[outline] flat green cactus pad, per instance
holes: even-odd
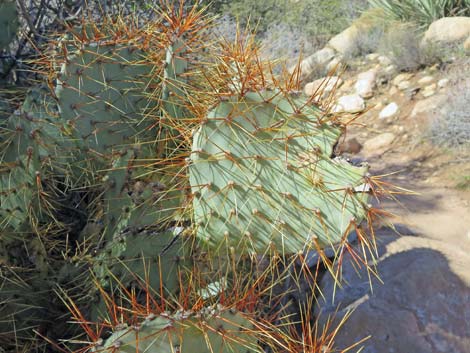
[[[161,286],[168,293],[174,294],[179,287],[180,272],[191,266],[190,252],[184,241],[181,228],[176,228],[175,230],[158,233],[147,230],[140,232],[124,232],[109,243],[105,247],[96,258],[94,265],[94,272],[103,287],[108,288],[112,281],[116,285],[118,281],[123,287],[128,287],[131,282],[144,284],[156,293],[160,293]]]
[[[363,183],[367,168],[353,166],[345,161],[331,158],[333,148],[341,133],[339,128],[320,120],[320,111],[306,103],[306,99],[282,94],[276,90],[262,93],[249,93],[242,98],[234,97],[221,103],[209,113],[207,119],[194,136],[190,170],[190,181],[194,197],[193,202],[198,237],[213,246],[218,246],[225,242],[239,251],[251,251],[262,254],[273,244],[279,251],[290,253],[298,252],[309,246],[325,247],[340,242],[347,234],[352,220],[359,223],[366,213],[366,193],[354,191]]]
[[[133,46],[103,45],[94,43],[83,45],[82,49],[76,51],[69,55],[61,70],[60,78],[56,89],[61,117],[65,120],[64,129],[73,138],[84,141],[86,147],[99,153],[108,153],[112,150],[122,148],[136,142],[142,142],[148,129],[153,124],[144,118],[144,114],[148,106],[149,102],[144,93],[152,68],[143,58],[143,53]]]
[[[45,92],[40,89],[33,89],[28,94],[20,111],[11,115],[6,125],[0,129],[0,140],[1,144],[0,157],[0,206],[0,214],[2,218],[1,229],[8,224],[16,229],[31,218],[32,214],[38,216],[46,211],[40,207],[38,194],[41,190],[41,182],[46,175],[47,169],[54,152],[58,148],[60,132],[54,123],[53,108],[50,101],[45,97]]]
[[[160,316],[149,318],[140,325],[137,330],[130,327],[116,332],[106,340],[104,347],[97,347],[96,352],[133,353],[206,353],[210,352],[225,353],[259,353],[263,352],[257,345],[252,326],[249,321],[240,313],[218,308],[213,310],[207,309],[197,313],[185,312],[180,312],[170,316]]]

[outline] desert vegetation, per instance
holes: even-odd
[[[390,146],[364,143],[372,164],[353,158],[363,145],[353,148],[348,136],[368,134],[367,124],[357,124],[374,111],[371,103],[389,85],[403,96],[432,95],[440,88],[451,97],[437,107],[428,128],[421,129],[420,139],[465,160],[470,138],[468,80],[456,72],[468,66],[468,54],[460,42],[444,43],[426,40],[425,29],[439,17],[468,16],[468,3],[461,1],[416,2],[319,0],[281,1],[109,1],[0,0],[0,21],[5,29],[0,37],[0,315],[0,353],[60,352],[185,353],[194,352],[267,353],[359,351],[367,345],[368,331],[345,343],[339,335],[353,313],[349,307],[332,310],[324,301],[349,284],[342,276],[352,268],[377,286],[382,255],[377,235],[385,224],[395,229],[390,212],[380,203],[413,193],[389,178],[388,170],[378,172],[376,161]],[[383,128],[398,110],[396,102],[386,101],[387,114],[381,112],[375,131]],[[468,173],[455,182],[458,189],[468,190]],[[447,70],[449,79],[445,82],[429,76]],[[377,68],[356,75],[374,60]],[[349,108],[352,88],[359,93],[351,100],[360,106]],[[349,35],[346,49],[339,45],[344,34]],[[349,72],[358,82],[344,83]],[[391,144],[397,137],[385,131]]]

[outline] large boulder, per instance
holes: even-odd
[[[327,65],[335,56],[335,51],[331,48],[326,47],[320,50],[319,50],[313,54],[301,61],[300,66],[301,74],[301,78],[304,78],[310,75],[314,71],[319,69],[317,68],[321,68],[325,69]],[[295,66],[290,69],[291,73],[295,68]]]
[[[470,34],[470,17],[444,17],[432,23],[427,30],[423,38],[423,44],[430,43],[439,43],[444,44],[462,41],[463,42]]]
[[[370,335],[370,339],[361,344],[363,353],[382,353],[386,352],[401,353],[470,353],[470,271],[470,254],[443,242],[412,236],[397,237],[389,233],[386,238],[380,238],[384,243],[379,248],[378,260],[376,266],[381,281],[365,270],[357,271],[357,266],[348,254],[344,257],[342,274],[344,287],[338,288],[331,276],[327,275],[321,280],[319,288],[322,293],[316,313],[320,315],[321,325],[330,315],[335,317],[338,322],[352,310],[351,315],[335,338],[336,348],[341,351]],[[372,285],[368,282],[371,275]],[[352,351],[358,351],[358,346]]]
[[[470,52],[470,35],[465,41],[463,45],[465,51]]]
[[[355,54],[358,48],[358,42],[360,39],[361,34],[363,29],[359,26],[353,25],[343,31],[332,38],[330,40],[328,43],[328,46],[335,49],[338,52],[345,56],[349,56]]]

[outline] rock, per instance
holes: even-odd
[[[334,49],[343,55],[348,56],[353,55],[357,50],[357,44],[359,39],[361,35],[362,30],[358,26],[352,25],[344,30],[340,33],[335,36],[328,42],[328,46]]]
[[[435,92],[434,90],[423,90],[422,94],[423,96],[423,97],[427,98],[432,96],[436,93]]]
[[[380,56],[380,54],[376,53],[371,53],[367,55],[366,54],[366,59],[369,61],[376,61]]]
[[[402,91],[410,88],[411,86],[411,82],[407,80],[403,81],[401,81],[397,86],[399,90],[403,90]]]
[[[392,64],[392,63],[391,59],[386,56],[382,56],[384,55],[378,57],[378,59],[379,63],[383,66],[388,66]]]
[[[328,72],[335,72],[341,68],[342,61],[341,57],[337,56],[336,55],[326,66],[327,73]]]
[[[451,43],[466,40],[470,35],[470,17],[457,17],[447,17],[441,18],[433,22],[429,27],[425,33],[423,39],[422,44],[432,43]]]
[[[425,113],[429,113],[438,109],[445,103],[447,99],[446,95],[441,94],[435,96],[418,101],[415,105],[411,113],[411,117],[414,118],[418,115],[421,114]]]
[[[376,83],[376,78],[377,74],[375,70],[371,70],[364,72],[360,73],[357,77],[357,81],[354,87],[356,92],[363,98],[370,98],[374,95],[374,91]]]
[[[420,87],[415,86],[413,87],[409,87],[409,88],[405,90],[405,96],[410,100],[414,99],[414,98],[419,91],[420,91]]]
[[[384,72],[386,74],[391,75],[395,73],[397,69],[395,65],[392,64],[385,67]]]
[[[363,99],[363,98],[356,94],[351,94],[353,95],[348,95],[340,97],[337,102],[337,103],[333,108],[333,112],[337,113],[339,112],[343,112],[354,113],[359,112],[365,109],[365,103]]]
[[[387,150],[388,150],[390,146],[395,139],[396,135],[390,132],[386,132],[381,134],[366,141],[363,146],[363,150],[365,154],[370,155],[379,155],[383,154]]]
[[[399,92],[398,88],[396,86],[392,86],[389,91],[390,96],[391,95],[394,95]]]
[[[311,74],[318,66],[323,66],[327,64],[335,55],[335,51],[330,48],[326,47],[320,50],[319,50],[310,56],[301,61],[300,65],[301,73],[301,77],[304,78]],[[290,68],[290,72],[293,72],[295,66]]]
[[[397,114],[397,113],[399,109],[398,105],[394,102],[393,102],[389,104],[379,113],[379,118],[382,119],[386,119],[392,117]]]
[[[429,76],[425,76],[418,80],[418,83],[422,85],[425,85],[430,83],[434,81],[434,78],[433,77],[428,75]]]
[[[411,79],[413,76],[413,74],[407,73],[400,73],[402,74],[398,74],[392,81],[392,85],[393,84],[397,86],[403,81],[407,81]]]
[[[437,84],[437,86],[441,89],[447,87],[448,83],[449,83],[449,79],[448,78],[444,78],[440,80],[439,80]]]
[[[382,244],[379,248],[378,262],[375,267],[383,284],[374,277],[369,284],[367,270],[358,271],[350,255],[344,255],[342,275],[344,285],[340,288],[327,273],[318,284],[322,295],[314,314],[320,318],[319,328],[332,315],[336,313],[335,322],[339,322],[352,309],[351,315],[335,337],[335,347],[339,352],[368,336],[372,336],[356,348],[365,353],[383,353],[387,352],[400,353],[468,353],[470,345],[470,288],[468,284],[468,275],[463,274],[470,266],[470,259],[468,254],[461,250],[445,243],[408,235],[399,237],[388,235],[386,239],[381,235]]]
[[[307,95],[312,95],[316,92],[328,93],[339,87],[343,84],[343,80],[336,76],[328,76],[314,81],[306,84],[303,92]]]
[[[465,51],[470,52],[470,35],[465,41],[463,44],[463,47]]]
[[[431,96],[435,94],[435,90],[437,89],[437,84],[436,83],[426,86],[422,92],[422,95],[426,98]]]
[[[339,144],[338,145],[335,152],[339,154],[345,153],[356,154],[360,152],[362,148],[362,144],[360,144],[356,138],[351,138]]]

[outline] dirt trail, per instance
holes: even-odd
[[[392,220],[398,232],[405,236],[412,235],[418,238],[419,248],[424,246],[442,253],[447,259],[450,267],[459,277],[470,285],[470,272],[466,266],[462,267],[461,262],[467,263],[470,258],[470,191],[456,189],[453,185],[454,176],[467,169],[468,165],[454,165],[448,169],[449,155],[430,152],[426,146],[410,151],[409,146],[400,145],[379,156],[361,155],[371,166],[371,171],[377,175],[386,175],[385,180],[399,187],[410,190],[413,194],[397,195],[396,200],[384,200],[380,205],[386,210],[396,215]],[[397,241],[391,248],[390,252],[405,251],[401,246],[401,242]]]

